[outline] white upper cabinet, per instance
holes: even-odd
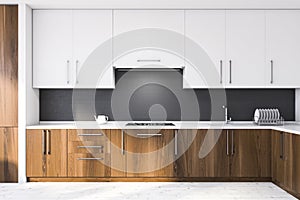
[[[226,67],[227,65],[226,74],[226,87],[265,87],[265,39],[265,11],[255,10],[230,10],[226,12]]]
[[[73,10],[73,66],[75,66],[75,87],[86,88],[114,88],[114,83],[113,68],[111,64],[112,58],[112,10]]]
[[[73,79],[71,71],[73,70],[71,65],[72,63],[72,11],[54,10],[34,10],[33,13],[33,88],[71,88]]]
[[[114,10],[114,40],[113,44],[114,60],[114,66],[119,67],[178,67],[184,67],[184,10]]]
[[[33,88],[72,88],[76,87],[83,88],[114,88],[115,84],[114,79],[112,63],[112,11],[106,10],[33,10],[33,71],[34,75]]]
[[[272,10],[266,11],[267,29],[266,27],[267,49],[267,82],[268,86],[283,87],[300,88],[300,77],[299,79],[300,69],[299,55],[300,49],[300,10]]]
[[[206,88],[223,87],[225,83],[225,10],[187,10],[185,13],[185,25],[186,43],[185,47],[186,61],[184,72],[184,77],[183,88]]]

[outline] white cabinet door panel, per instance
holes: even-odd
[[[223,87],[225,83],[225,14],[225,10],[187,10],[185,13],[185,31],[186,37],[185,54],[187,59],[194,59],[189,62],[195,62],[193,67],[186,62],[185,67],[183,88],[206,88]],[[200,53],[193,44],[195,42],[204,53]]]
[[[71,76],[72,64],[72,11],[68,10],[34,10],[33,13],[33,88],[67,88],[72,87],[73,76]]]
[[[268,86],[283,87],[300,88],[300,77],[299,79],[300,69],[299,55],[300,49],[300,10],[271,10],[266,12],[266,19],[267,27],[266,25],[267,51],[267,82]],[[273,62],[273,83],[271,83],[271,59]]]
[[[149,67],[154,66],[158,67],[163,66],[172,67],[176,66],[181,67],[184,65],[184,10],[114,10],[114,37],[118,37],[114,41],[114,65],[118,67],[127,66],[131,67],[136,66],[140,67],[143,66]],[[125,37],[123,33],[127,33],[131,31],[149,28],[161,30],[169,30],[180,34],[175,42],[169,41],[161,36],[167,32],[162,31],[162,35],[158,34],[154,36],[149,33],[142,34],[138,33],[129,35]],[[157,44],[172,46],[179,51],[177,52],[172,52],[172,49],[153,49],[153,47],[157,47]],[[124,39],[121,39],[120,34],[122,34]]]
[[[266,67],[265,58],[265,11],[259,10],[230,10],[226,12],[226,63],[227,67],[226,76],[226,87],[265,87],[266,82],[265,79],[265,65]],[[230,65],[230,60],[231,62],[231,68]]]
[[[74,78],[76,86],[74,87],[89,88],[114,88],[114,78],[113,74],[112,65],[103,65],[106,61],[111,62],[112,60],[112,10],[74,10],[73,13],[73,65],[75,69]],[[97,85],[93,84],[91,80],[87,80],[97,71],[99,71],[99,67],[108,72],[102,77],[104,78],[99,77],[101,83]],[[98,52],[100,53],[95,53],[98,47],[105,48],[105,52],[101,54],[102,50]],[[79,74],[82,66],[86,66],[85,67],[84,73]],[[102,55],[95,56],[91,56],[91,53],[100,54]],[[104,45],[102,43],[110,43]],[[88,57],[90,59],[86,62]]]

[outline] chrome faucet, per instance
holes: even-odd
[[[225,120],[224,120],[226,124],[231,121],[231,117],[228,117],[228,110],[227,106],[226,107],[225,105],[221,107],[225,110],[225,117],[224,115]]]

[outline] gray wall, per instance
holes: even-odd
[[[115,90],[108,90],[104,89],[94,90],[76,90],[76,99],[73,98],[73,90],[69,89],[40,89],[40,121],[64,121],[73,120],[75,115],[75,120],[93,120],[93,111],[90,110],[94,107],[97,114],[107,114],[111,120],[201,120],[205,121],[210,120],[223,120],[224,112],[221,106],[227,103],[230,117],[236,121],[252,120],[255,108],[279,108],[285,120],[295,120],[295,89],[230,89],[224,90],[220,89],[206,90],[208,89],[190,90],[183,90],[181,73],[168,71],[130,72],[121,71],[116,73],[116,78],[117,82]]]

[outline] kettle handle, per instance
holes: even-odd
[[[106,121],[110,120],[109,119],[108,116],[105,116]]]
[[[97,116],[95,114],[94,116],[95,120],[97,120]]]

